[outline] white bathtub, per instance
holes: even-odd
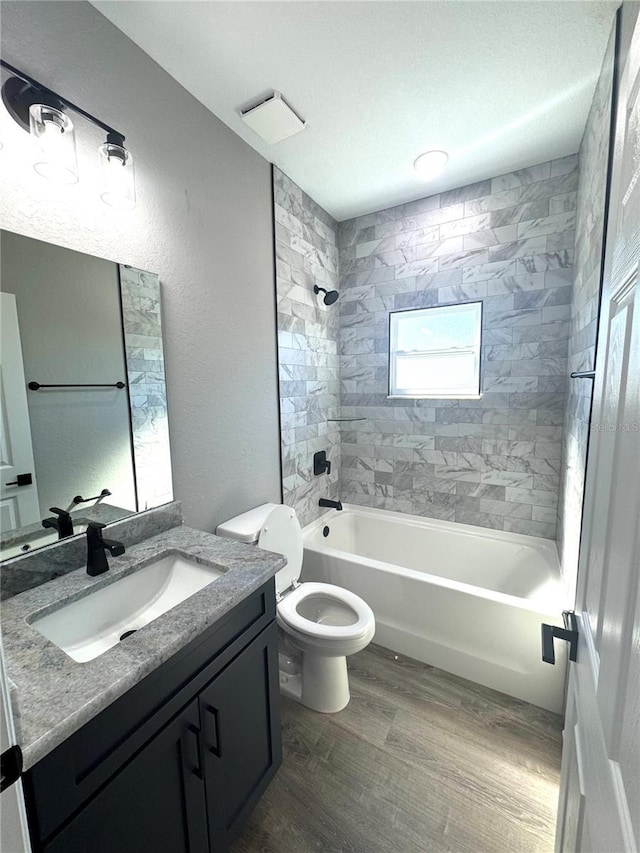
[[[345,504],[343,511],[331,510],[304,529],[304,556],[302,580],[334,583],[358,594],[372,607],[377,621],[374,643],[547,709],[557,712],[562,711],[566,662],[566,643],[556,642],[556,666],[541,662],[541,622],[561,625],[563,605],[556,543],[547,540],[472,526]]]

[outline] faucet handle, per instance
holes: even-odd
[[[125,553],[125,547],[123,543],[113,540],[107,539],[103,539],[101,530],[107,526],[104,522],[88,521],[86,533],[88,550],[87,563],[87,573],[91,576],[96,576],[107,571],[109,567],[106,559],[105,550],[107,550],[114,556],[118,556]]]
[[[49,508],[49,511],[53,513],[57,516],[56,528],[58,531],[60,539],[75,535],[74,534],[73,523],[73,519],[69,512],[58,507],[54,506]],[[46,524],[43,520],[43,526],[47,527],[54,525]]]
[[[57,515],[62,516],[68,516],[70,513],[66,510],[54,506],[49,508],[49,511]]]
[[[89,551],[97,547],[103,547],[102,529],[107,525],[103,523],[94,521],[88,521],[85,533],[87,540]]]
[[[329,474],[331,470],[331,462],[326,457],[326,451],[322,450],[315,453],[313,457],[313,471],[316,476],[324,473]]]

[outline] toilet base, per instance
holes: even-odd
[[[302,674],[302,701],[306,706],[323,713],[335,713],[344,709],[349,702],[350,696],[346,657],[335,657],[319,655],[311,653],[303,653]]]
[[[303,653],[301,674],[291,674],[281,670],[279,676],[281,692],[311,709],[323,713],[336,713],[344,709],[350,701],[346,657],[328,657],[311,653]]]
[[[281,694],[286,696],[302,704],[302,678],[301,674],[290,674],[280,670],[279,675],[279,684]]]

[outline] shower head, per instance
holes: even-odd
[[[322,291],[325,295],[323,299],[324,304],[328,306],[334,304],[338,300],[339,296],[338,291],[333,290],[329,291],[325,288],[315,285],[314,288],[314,293],[318,294]]]

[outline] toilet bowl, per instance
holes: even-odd
[[[276,574],[276,618],[281,633],[280,654],[280,690],[311,709],[326,713],[334,713],[345,708],[350,699],[346,657],[367,647],[375,632],[375,621],[373,611],[359,596],[338,586],[323,583],[299,582],[303,553],[302,533],[294,509],[283,505],[265,504],[219,525],[215,533],[244,542],[257,544],[260,548],[285,555],[288,564]]]

